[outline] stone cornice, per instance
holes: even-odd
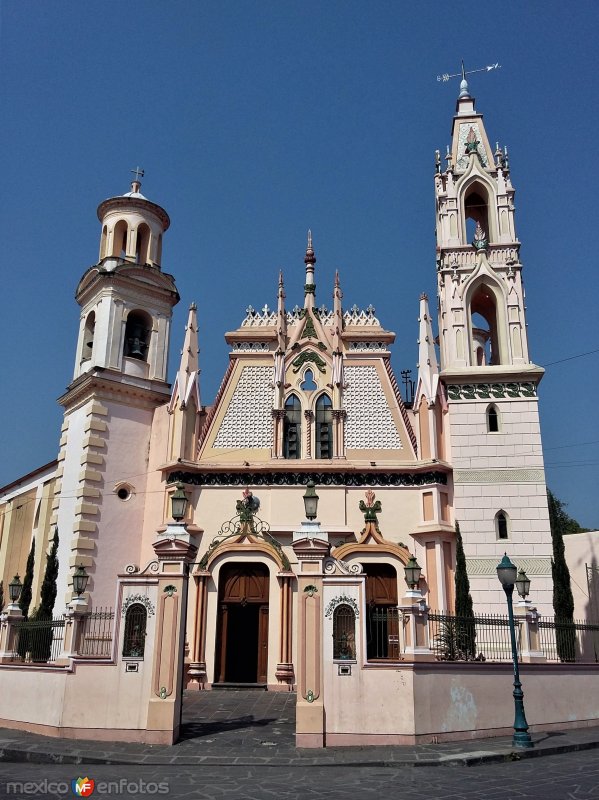
[[[122,373],[96,369],[81,376],[71,383],[67,391],[58,398],[58,403],[66,408],[72,408],[83,404],[93,397],[101,399],[117,400],[129,405],[153,409],[167,402],[170,397],[170,385],[153,381],[144,381],[145,385],[136,385],[125,381]]]
[[[176,305],[180,298],[174,282],[174,278],[170,274],[161,272],[158,268],[130,263],[125,263],[114,271],[102,269],[101,264],[92,266],[84,273],[77,287],[75,296],[78,303],[83,306],[90,297],[98,293],[98,285],[109,285],[117,289],[134,291],[138,298],[145,297],[161,301],[166,308]]]

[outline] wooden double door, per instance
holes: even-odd
[[[215,682],[240,683],[267,683],[268,649],[269,582],[269,569],[263,564],[234,563],[222,566],[219,579],[219,601],[217,627]]]

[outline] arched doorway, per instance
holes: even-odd
[[[219,576],[219,597],[215,668],[215,683],[267,683],[268,648],[269,570],[263,563],[231,563],[223,566]]]

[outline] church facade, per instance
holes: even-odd
[[[390,359],[394,336],[369,308],[344,307],[341,275],[320,275],[310,234],[304,258],[303,287],[273,276],[276,309],[248,310],[239,327],[225,334],[231,352],[219,391],[211,406],[202,405],[196,307],[190,306],[181,359],[171,386],[167,366],[172,309],[179,300],[174,278],[162,269],[162,242],[170,223],[166,211],[143,196],[137,175],[129,193],[106,200],[98,207],[101,235],[98,263],[82,276],[75,295],[81,310],[73,380],[59,401],[64,409],[58,461],[2,490],[3,517],[0,568],[5,588],[16,572],[23,574],[32,536],[44,553],[55,529],[59,530],[57,609],[75,602],[78,612],[115,608],[114,641],[107,655],[118,678],[105,679],[109,665],[93,662],[99,701],[109,689],[129,711],[120,711],[123,730],[166,730],[160,703],[176,696],[181,685],[204,690],[219,684],[259,684],[273,690],[298,689],[298,725],[318,739],[327,666],[342,661],[375,668],[377,680],[401,661],[403,636],[396,612],[406,595],[405,567],[415,558],[422,570],[418,585],[410,587],[429,608],[449,613],[455,609],[456,521],[460,525],[475,612],[503,611],[505,602],[495,569],[504,552],[534,580],[534,603],[543,614],[551,613],[551,546],[538,410],[538,386],[544,370],[533,363],[528,349],[524,292],[508,153],[491,147],[483,121],[463,81],[444,165],[437,151],[435,177],[437,308],[432,312],[427,296],[420,296],[418,375],[412,404],[404,403]],[[359,626],[339,638],[339,605],[352,609]],[[318,496],[317,517],[304,518],[304,495]],[[81,594],[74,592],[73,575],[82,566],[89,580]],[[67,723],[63,707],[60,728],[82,729],[75,717]],[[173,500],[184,500],[182,516],[172,517]],[[29,517],[14,510],[26,495]],[[304,298],[301,306],[287,302],[287,294]],[[332,296],[330,307],[317,302],[317,296]],[[416,632],[410,651],[418,655]]]

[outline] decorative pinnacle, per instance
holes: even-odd
[[[307,236],[307,245],[306,254],[304,259],[305,265],[311,264],[315,264],[316,260],[312,243],[312,234],[309,228]]]
[[[420,296],[420,300],[428,301],[428,296],[426,293],[422,293]]]
[[[278,284],[280,288],[282,288],[284,284],[283,281],[283,272],[284,271],[280,270],[279,275],[279,280]]]
[[[197,311],[197,306],[195,302],[192,302],[189,307],[189,311]]]

